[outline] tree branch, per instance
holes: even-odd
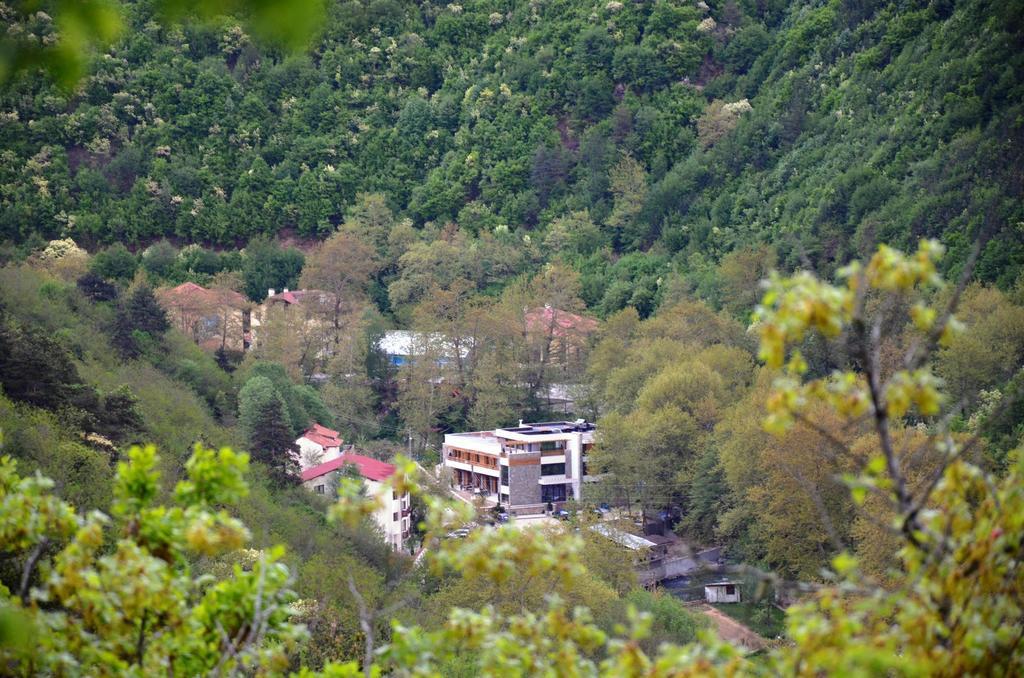
[[[29,601],[28,599],[31,574],[43,552],[50,542],[48,537],[43,536],[30,553],[23,568],[19,590],[19,595],[23,604],[27,605]]]

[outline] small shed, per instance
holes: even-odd
[[[722,581],[705,584],[704,589],[706,602],[713,603],[737,603],[741,602],[740,586],[736,582],[728,581]]]

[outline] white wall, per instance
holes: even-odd
[[[301,470],[305,470],[312,467],[339,457],[341,454],[339,447],[330,447],[326,448],[304,437],[300,437],[296,442],[299,448],[299,461]]]
[[[410,499],[408,494],[399,495],[396,499],[392,490],[385,484],[370,480],[365,480],[368,496],[379,497],[381,502],[381,507],[374,514],[374,518],[384,533],[385,540],[397,550],[402,548],[403,542],[402,533],[409,531],[411,518],[402,516],[403,509],[409,508]],[[394,519],[397,512],[397,521]]]
[[[380,498],[381,506],[373,515],[374,520],[380,528],[386,541],[396,550],[400,550],[404,543],[403,532],[409,532],[411,517],[402,517],[403,509],[408,509],[410,505],[410,496],[406,494],[394,499],[392,490],[383,483],[364,478],[367,496]],[[316,492],[317,486],[324,485],[324,494],[333,494],[339,471],[333,471],[322,476],[304,482],[303,487],[312,492]],[[395,521],[395,513],[399,514]]]
[[[734,593],[730,595],[726,593],[726,586],[705,586],[705,594],[706,602],[715,603],[736,603],[740,602],[740,587],[737,585],[734,586]]]

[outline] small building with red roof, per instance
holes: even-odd
[[[301,469],[305,470],[336,458],[341,455],[344,442],[339,432],[328,428],[318,423],[314,423],[295,442],[300,451],[299,460]]]
[[[156,293],[157,298],[166,311],[173,325],[205,349],[213,351],[219,348],[242,351],[248,348],[251,326],[251,310],[249,302],[238,292],[225,288],[206,288],[192,282],[187,282],[172,288],[159,289]]]
[[[324,328],[334,304],[334,295],[327,291],[312,289],[291,290],[284,288],[281,292],[271,288],[262,304],[258,305],[252,315],[250,340],[254,346],[260,341],[260,335],[264,325],[274,322],[283,323],[297,332],[304,328],[314,330]],[[314,350],[320,357],[330,356],[330,345],[326,342]]]
[[[367,496],[378,500],[379,506],[372,516],[382,531],[384,539],[396,550],[401,550],[405,540],[409,535],[411,518],[410,499],[407,493],[400,495],[385,483],[396,471],[395,465],[351,452],[344,453],[302,471],[301,479],[305,488],[317,494],[332,496],[336,493],[346,466],[354,468],[365,483]]]
[[[526,336],[533,338],[541,354],[534,356],[535,360],[563,366],[582,360],[589,338],[598,328],[598,320],[546,305],[545,306],[526,310],[524,315]]]

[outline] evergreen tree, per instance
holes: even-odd
[[[293,482],[298,471],[298,451],[295,445],[295,436],[288,416],[284,399],[279,395],[270,379],[262,376],[255,376],[248,380],[239,394],[239,420],[249,442],[249,452],[253,460],[264,464],[276,482],[283,484]]]
[[[4,394],[13,399],[52,409],[69,404],[80,386],[81,379],[68,352],[46,332],[37,327],[23,327],[12,319],[8,319],[0,307],[0,388]]]
[[[96,432],[116,441],[127,442],[134,435],[142,431],[144,427],[143,416],[139,407],[138,399],[127,385],[121,385],[104,397],[97,418]]]
[[[116,300],[118,296],[118,291],[115,285],[108,282],[100,275],[93,271],[89,271],[79,278],[77,282],[77,287],[85,296],[94,301],[109,301]]]
[[[141,355],[146,340],[159,340],[171,326],[165,312],[148,286],[142,284],[132,293],[118,311],[113,330],[112,342],[125,358],[134,358]]]
[[[285,414],[283,404],[279,397],[262,403],[257,410],[260,423],[250,432],[249,449],[252,459],[267,466],[272,478],[282,484],[294,482],[299,469],[297,461],[298,450]]]

